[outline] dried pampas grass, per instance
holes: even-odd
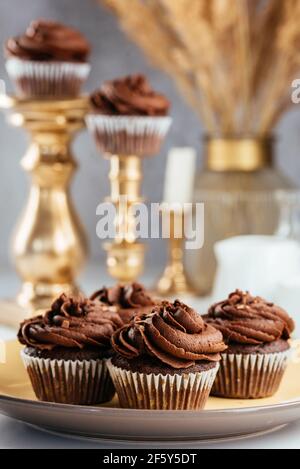
[[[118,17],[123,28],[136,44],[137,43],[154,64],[172,76],[187,100],[199,115],[209,131],[215,135],[245,135],[264,136],[270,132],[291,104],[290,89],[291,82],[300,69],[300,0],[100,0]]]

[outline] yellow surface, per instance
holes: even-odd
[[[21,347],[16,341],[6,343],[6,363],[0,365],[0,395],[5,395],[16,398],[36,400],[29,381],[26,371],[23,366],[20,356]],[[241,408],[250,407],[265,406],[283,403],[289,401],[300,400],[300,363],[295,363],[291,362],[289,366],[279,392],[275,396],[271,398],[256,400],[234,400],[228,399],[210,398],[206,407],[207,410],[220,409]],[[107,406],[117,406],[117,401],[115,400]]]

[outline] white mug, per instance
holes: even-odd
[[[294,336],[296,338],[300,338],[300,276],[292,277],[285,279],[281,282],[279,284],[276,290],[274,298],[274,302],[279,305],[287,311],[292,316],[295,321],[296,325],[296,330]]]
[[[213,294],[213,299],[217,301],[226,298],[228,294],[236,289],[248,291],[253,295],[258,295],[270,301],[275,301],[277,289],[286,279],[294,277],[300,276],[300,244],[296,241],[274,236],[240,236],[217,242],[215,246],[215,252],[217,259],[217,270]]]

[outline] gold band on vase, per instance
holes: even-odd
[[[272,166],[273,142],[272,138],[206,138],[206,160],[205,164],[207,169],[213,171],[225,172],[234,171],[242,171],[246,172],[257,171],[268,166]]]

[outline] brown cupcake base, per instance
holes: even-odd
[[[45,61],[38,61],[15,58],[9,58],[6,62],[6,66],[8,74],[15,85],[18,96],[22,98],[46,99],[64,99],[77,97],[80,93],[81,88],[88,76],[90,69],[90,64],[82,62],[67,62]]]
[[[109,153],[111,154],[144,156],[156,155],[160,151],[162,140],[160,137],[149,135],[138,136],[130,135],[125,131],[115,132],[113,136],[105,132],[98,131],[94,133],[95,140],[98,147],[101,152]]]
[[[288,350],[283,352],[271,353],[242,354],[226,353],[222,354],[222,359],[220,363],[220,369],[213,386],[211,396],[239,399],[256,399],[269,397],[275,394],[278,390],[280,385],[287,365],[288,355]]]
[[[113,354],[112,349],[104,349],[89,347],[91,348],[77,349],[70,349],[63,347],[56,347],[51,350],[40,350],[33,347],[28,346],[24,348],[24,353],[28,356],[35,358],[51,359],[51,360],[55,359],[60,361],[62,360],[79,361],[83,361],[96,360],[110,358]]]
[[[215,368],[217,364],[214,362],[206,362],[202,361],[195,364],[194,366],[187,368],[176,369],[164,364],[158,360],[153,357],[148,356],[142,357],[144,358],[139,357],[134,359],[129,360],[124,357],[120,355],[114,355],[111,361],[113,365],[117,367],[128,371],[147,374],[162,375],[184,375],[194,373],[199,373],[207,371]]]
[[[219,367],[218,363],[214,363],[213,366],[205,371],[193,372],[188,369],[178,373],[168,374],[140,373],[124,369],[114,365],[111,360],[108,360],[108,367],[118,395],[120,406],[123,408],[128,408],[158,410],[196,410],[203,409],[206,403],[208,398]]]
[[[229,344],[226,353],[229,354],[243,354],[241,355],[250,354],[269,354],[288,351],[290,348],[289,342],[286,340],[280,339],[273,342],[256,345],[238,344]]]
[[[52,81],[40,80],[34,77],[30,78],[25,77],[21,77],[15,80],[15,85],[17,92],[18,96],[22,98],[43,99],[70,99],[79,96],[82,82],[78,80],[74,77],[68,77],[60,80],[59,84]]]
[[[31,381],[32,386],[37,398],[42,401],[70,404],[85,405],[94,405],[109,401],[111,400],[115,393],[114,387],[108,371],[105,359],[75,360],[41,358],[32,356],[23,351],[21,355]]]
[[[159,153],[163,141],[168,131],[171,124],[171,118],[167,117],[141,116],[120,116],[104,115],[96,113],[92,113],[87,116],[87,123],[97,145],[102,152],[115,155],[133,155],[143,157],[154,155]]]

